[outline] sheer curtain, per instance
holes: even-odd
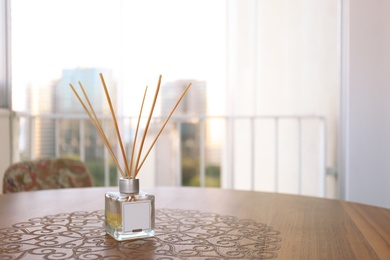
[[[337,130],[339,109],[340,73],[339,43],[340,39],[339,21],[340,13],[338,1],[305,0],[287,1],[289,0],[269,1],[244,0],[246,1],[228,1],[228,67],[227,94],[228,100],[227,113],[232,115],[269,116],[275,117],[248,121],[241,120],[233,125],[228,139],[235,140],[231,147],[231,156],[224,167],[232,170],[224,176],[223,182],[226,187],[234,187],[240,189],[253,189],[296,193],[299,185],[304,194],[317,195],[326,193],[334,197],[336,184],[334,177],[325,177],[325,172],[337,167]],[[278,116],[286,117],[293,116],[308,116],[321,117],[325,121],[313,120],[278,119]],[[325,178],[326,191],[321,192],[321,178]],[[326,144],[319,142],[320,138],[325,138]],[[302,178],[299,184],[296,178]]]

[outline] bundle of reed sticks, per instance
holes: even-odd
[[[115,128],[117,140],[118,140],[123,159],[124,164],[123,168],[120,164],[109,142],[106,134],[104,131],[99,119],[81,82],[78,82],[84,98],[84,101],[71,83],[70,86],[100,136],[104,144],[108,150],[120,173],[123,178],[136,178],[140,170],[157,140],[161,134],[172,115],[179,104],[191,86],[191,83],[187,85],[183,92],[168,115],[158,132],[155,138],[141,160],[142,151],[149,128],[153,113],[160,89],[162,76],[160,75],[152,104],[149,113],[140,144],[138,149],[136,152],[136,147],[141,119],[145,100],[147,93],[148,87],[146,86],[138,118],[135,134],[130,156],[127,156],[119,129],[116,115],[112,103],[104,78],[100,72],[100,77],[105,94],[108,103]]]

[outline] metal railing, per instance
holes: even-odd
[[[271,149],[273,153],[273,172],[267,172],[268,175],[273,175],[273,192],[283,192],[280,186],[281,181],[281,160],[280,155],[285,149],[281,141],[287,135],[294,140],[295,144],[294,160],[293,164],[296,174],[295,189],[292,193],[303,194],[303,155],[312,152],[304,150],[303,139],[311,134],[312,143],[317,147],[315,159],[318,163],[316,173],[319,182],[317,196],[326,197],[326,160],[327,152],[326,119],[321,116],[220,116],[198,115],[180,115],[171,117],[169,124],[174,125],[179,130],[183,122],[190,122],[197,125],[199,139],[199,186],[206,187],[206,172],[207,136],[210,130],[206,126],[212,121],[221,122],[224,139],[220,149],[221,155],[220,163],[224,165],[220,176],[222,188],[258,190],[255,183],[258,173],[258,164],[256,138],[262,134],[257,124],[265,121],[273,131],[270,137],[264,138],[274,145]],[[24,121],[23,127],[20,123],[21,128],[26,128],[21,132],[25,149],[29,146],[29,155],[24,155],[24,160],[26,157],[35,158],[42,155],[36,153],[36,144],[34,140],[38,126],[38,121],[47,120],[52,122],[54,137],[54,152],[53,156],[60,157],[61,153],[60,148],[61,130],[60,123],[69,120],[78,121],[78,151],[81,161],[86,159],[85,131],[86,123],[90,121],[86,116],[78,114],[52,114],[34,115],[18,113],[14,117],[20,121]],[[249,148],[245,150],[249,159],[249,165],[250,173],[248,181],[249,185],[237,187],[237,174],[235,170],[236,166],[243,163],[236,158],[235,154],[241,143],[237,140],[241,140],[249,144]],[[176,176],[175,185],[182,186],[182,170],[181,157],[183,153],[182,146],[178,145],[176,156]],[[109,186],[109,154],[104,148],[104,185]],[[137,119],[134,117],[121,117],[117,119],[121,124],[122,130],[127,128],[127,133],[131,121]],[[310,133],[305,132],[303,137],[303,125],[308,122],[315,124],[314,130]],[[282,124],[288,121],[290,125],[290,130],[293,124],[294,131],[282,131]],[[100,116],[104,128],[111,120],[110,116]],[[153,123],[157,128],[165,117],[153,117]],[[180,139],[180,134],[176,137]]]

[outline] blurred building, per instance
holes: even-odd
[[[97,114],[109,113],[109,108],[99,74],[102,73],[105,79],[113,105],[117,104],[117,96],[116,85],[113,79],[111,71],[97,68],[77,68],[75,69],[65,69],[60,80],[38,87],[30,87],[28,104],[31,114],[48,115],[47,117],[41,117],[32,122],[35,126],[32,136],[35,148],[33,157],[52,157],[57,156],[80,157],[80,142],[84,142],[83,144],[85,149],[82,156],[91,157],[103,157],[103,145],[93,126],[88,119],[83,121],[77,119],[69,120],[71,119],[62,120],[61,116],[55,120],[52,115],[80,115],[85,116],[86,114],[82,106],[69,86],[71,83],[82,96],[78,81],[81,82]],[[85,136],[80,137],[80,127],[83,127],[85,131]]]
[[[201,125],[199,119],[199,115],[207,115],[206,81],[186,80],[179,80],[162,85],[160,92],[161,104],[161,112],[163,119],[168,115],[189,83],[193,83],[191,87],[180,103],[170,121],[163,132],[158,141],[158,147],[156,150],[156,162],[157,168],[156,181],[156,185],[160,185],[169,186],[177,184],[186,186],[196,184],[196,179],[199,179],[200,166],[201,138],[199,134]],[[180,161],[176,160],[180,157]]]

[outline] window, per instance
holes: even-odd
[[[19,114],[21,138],[18,145],[21,159],[46,156],[77,157],[87,162],[99,185],[116,185],[116,169],[96,132],[69,88],[69,82],[76,86],[81,81],[98,109],[105,127],[110,132],[111,123],[97,73],[103,72],[114,98],[127,151],[131,149],[137,117],[145,86],[155,87],[160,73],[163,77],[162,89],[150,132],[150,143],[174,101],[188,82],[193,82],[190,95],[180,105],[143,168],[143,182],[152,185],[193,185],[299,193],[310,195],[335,196],[326,183],[336,184],[325,172],[337,164],[337,131],[339,80],[338,1],[256,1],[156,0],[136,1],[114,0],[55,1],[45,0],[12,0],[12,37],[13,108]],[[119,149],[113,133],[110,139],[114,151]]]
[[[107,108],[98,73],[103,73],[116,105],[115,109],[121,118],[122,130],[132,129],[123,135],[129,147],[132,133],[145,86],[149,85],[151,94],[156,85],[159,75],[163,75],[161,99],[155,114],[156,118],[165,116],[181,93],[183,83],[193,82],[191,99],[186,98],[176,114],[186,115],[193,114],[219,113],[223,112],[225,78],[226,50],[225,1],[152,1],[91,0],[83,1],[54,1],[41,0],[35,1],[13,0],[12,4],[13,66],[14,110],[29,113],[30,117],[21,119],[22,136],[19,144],[21,159],[36,157],[59,156],[80,158],[87,162],[99,185],[115,184],[115,168],[111,161],[109,169],[113,178],[107,183],[102,172],[107,154],[92,125],[84,119],[86,115],[69,87],[69,82],[76,86],[80,80],[88,92],[94,106],[107,119]],[[173,125],[167,128],[167,133],[160,138],[159,150],[171,149],[173,154],[182,149],[183,171],[191,172],[191,176],[182,178],[183,185],[199,185],[199,159],[189,158],[189,154],[199,153],[198,136],[193,132],[200,127],[192,118],[177,121],[171,120]],[[168,177],[161,173],[159,177],[152,177],[151,183],[182,182],[175,176],[171,176],[173,158],[165,158],[169,163],[160,162],[160,168]],[[172,135],[179,138],[181,145],[169,146]],[[115,150],[117,145],[113,136],[112,146]],[[153,129],[157,128],[160,121],[155,121]],[[112,123],[108,119],[104,123],[108,126]],[[162,146],[166,138],[166,147]],[[150,132],[151,139],[155,132]]]

